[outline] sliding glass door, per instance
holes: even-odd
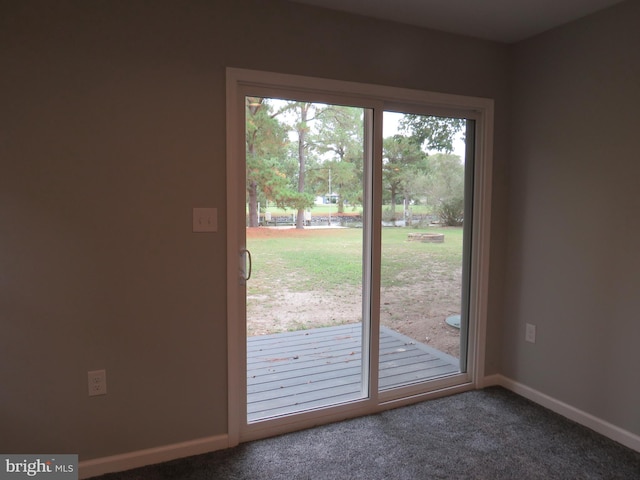
[[[239,440],[255,438],[336,419],[377,411],[391,403],[414,401],[446,387],[450,392],[473,388],[480,372],[486,274],[482,266],[488,252],[486,208],[488,200],[486,161],[478,164],[478,121],[485,127],[493,109],[491,101],[266,73],[230,70],[227,112],[229,120],[227,165],[228,187],[228,296],[230,436]]]
[[[246,327],[247,419],[249,423],[313,410],[368,397],[368,335],[370,323],[367,300],[371,222],[368,213],[370,185],[370,148],[365,147],[365,126],[370,127],[371,110],[341,105],[252,96],[246,96],[246,247],[251,256],[251,277],[246,283]]]
[[[379,387],[382,392],[466,372],[470,242],[472,215],[472,186],[473,150],[466,147],[473,139],[473,122],[464,118],[437,116],[384,110],[383,123],[382,202],[380,206],[382,219],[381,244]]]

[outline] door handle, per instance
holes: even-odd
[[[240,253],[243,257],[244,261],[244,267],[242,273],[242,280],[246,282],[251,278],[252,268],[252,259],[250,251],[247,249],[242,249]],[[247,258],[248,260],[248,274],[247,271]]]

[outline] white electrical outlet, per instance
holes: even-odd
[[[106,374],[106,370],[88,371],[88,392],[89,396],[105,395],[107,393]]]
[[[532,324],[527,323],[526,326],[525,337],[525,341],[532,343],[536,343],[536,326]]]

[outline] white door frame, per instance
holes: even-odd
[[[232,68],[227,68],[226,124],[227,128],[226,180],[227,192],[226,225],[227,229],[227,337],[228,359],[228,437],[230,446],[249,440],[278,434],[319,424],[374,412],[439,396],[482,387],[484,378],[485,348],[490,241],[493,117],[493,100],[489,99],[420,91],[400,88]],[[239,249],[246,247],[241,242],[245,227],[244,216],[245,190],[236,188],[244,176],[244,162],[238,161],[245,155],[244,122],[244,90],[251,87],[255,91],[292,92],[315,101],[320,97],[327,102],[341,103],[346,98],[358,102],[357,106],[377,108],[380,114],[383,108],[392,108],[396,105],[417,105],[428,108],[430,113],[448,116],[458,115],[474,119],[476,123],[474,172],[472,248],[471,254],[468,347],[468,368],[463,380],[442,379],[431,382],[429,392],[418,386],[401,389],[397,392],[378,394],[376,387],[370,398],[339,406],[261,423],[247,428],[246,421],[246,345],[244,329],[244,289],[241,278],[244,266]],[[374,135],[381,134],[381,114],[374,117]],[[381,147],[374,151],[374,164],[381,159]],[[373,386],[377,385],[377,359],[372,368],[374,376]],[[379,253],[379,245],[373,249],[374,261]],[[377,332],[377,325],[373,322],[372,333]]]

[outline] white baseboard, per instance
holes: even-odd
[[[229,437],[225,434],[159,447],[79,462],[79,478],[84,479],[112,472],[122,471],[190,456],[224,449],[229,447]],[[484,377],[481,383],[482,387],[501,386],[561,415],[593,430],[611,439],[636,451],[640,452],[640,436],[632,433],[518,382],[499,374]]]
[[[108,473],[122,471],[181,458],[210,452],[223,449],[229,446],[227,434],[225,434],[169,445],[122,454],[79,462],[79,478],[84,479]]]
[[[491,375],[484,378],[483,386],[501,386],[561,415],[601,434],[640,453],[640,436],[639,436],[583,411],[502,375]]]

